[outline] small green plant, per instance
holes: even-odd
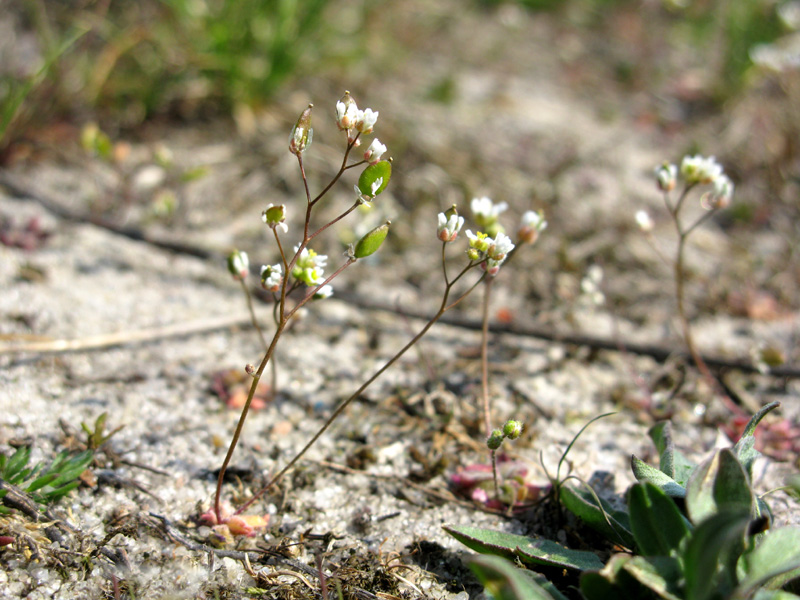
[[[66,451],[58,454],[50,465],[45,467],[41,463],[33,467],[28,467],[31,450],[27,445],[19,448],[9,457],[0,454],[0,479],[19,488],[26,493],[36,502],[44,505],[56,502],[81,484],[78,478],[93,460],[95,452],[88,450],[72,455]],[[0,506],[0,514],[8,514],[11,510],[5,506]],[[0,504],[9,491],[0,489]]]
[[[534,242],[546,225],[541,213],[526,212],[518,229],[516,245],[500,228],[496,218],[503,207],[486,198],[472,201],[477,223],[483,227],[493,226],[492,234],[467,230],[468,245],[465,263],[455,275],[448,272],[447,250],[457,238],[465,220],[454,207],[438,216],[436,236],[442,243],[441,266],[445,287],[439,309],[413,338],[338,406],[326,422],[296,455],[259,491],[231,515],[224,510],[220,500],[224,475],[239,440],[262,374],[268,363],[274,365],[275,351],[285,329],[298,310],[310,302],[327,298],[334,294],[330,282],[357,261],[371,256],[382,246],[389,232],[389,221],[376,227],[347,249],[344,262],[330,275],[325,275],[328,258],[308,247],[317,237],[362,206],[370,206],[387,187],[392,173],[392,161],[381,159],[387,148],[377,139],[373,139],[360,158],[351,158],[363,137],[372,133],[379,113],[369,109],[361,110],[347,91],[336,105],[336,125],[346,136],[344,154],[340,169],[316,196],[311,193],[304,163],[304,154],[312,142],[312,104],[301,113],[289,138],[289,151],[296,156],[306,198],[301,238],[290,254],[281,235],[288,233],[287,206],[270,204],[261,215],[276,244],[279,262],[261,267],[261,287],[272,295],[274,328],[271,339],[261,333],[248,288],[244,283],[251,270],[247,253],[236,250],[229,255],[228,268],[233,278],[242,284],[254,326],[259,331],[265,346],[265,353],[258,366],[248,365],[245,370],[253,379],[227,453],[219,473],[213,509],[202,515],[201,519],[218,528],[228,525],[287,473],[348,406],[357,397],[422,338],[443,314],[458,304],[484,281],[495,276],[519,244]],[[347,171],[357,167],[364,167],[355,185],[353,203],[333,219],[321,225],[314,223],[315,210]],[[510,429],[504,437],[516,437],[522,426]],[[472,284],[464,282],[465,275],[477,273]]]
[[[626,493],[626,511],[613,511],[590,490],[588,494],[563,486],[561,500],[565,507],[627,552],[613,555],[604,566],[596,554],[568,549],[552,541],[473,528],[444,528],[457,539],[477,552],[515,558],[534,569],[543,566],[560,566],[580,573],[580,595],[589,600],[628,598],[652,598],[700,600],[760,598],[799,598],[789,590],[793,579],[800,577],[800,528],[796,526],[770,529],[772,518],[766,502],[753,491],[751,481],[753,463],[760,454],[754,449],[756,427],[764,416],[779,405],[777,401],[762,408],[749,422],[744,435],[734,447],[719,450],[699,465],[691,464],[674,446],[669,423],[661,423],[649,431],[661,458],[657,469],[632,456],[632,468],[638,481]],[[483,581],[506,594],[502,598],[562,598],[561,592],[542,586],[540,581],[521,578],[495,563],[477,568]],[[523,595],[513,595],[514,586],[528,585]]]

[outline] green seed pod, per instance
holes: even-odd
[[[367,166],[359,178],[358,183],[359,191],[365,196],[370,197],[374,197],[383,192],[389,182],[391,175],[391,163],[388,161],[379,161],[377,163]],[[378,180],[383,180],[379,183],[378,184]]]
[[[503,429],[503,434],[510,439],[513,440],[517,439],[521,435],[523,428],[523,426],[521,422],[514,420],[509,420],[504,424]]]
[[[374,229],[361,238],[356,245],[353,254],[354,258],[359,259],[364,258],[376,252],[380,247],[388,235],[390,221],[386,221],[385,223]]]
[[[488,448],[491,450],[497,450],[501,445],[504,439],[504,433],[499,429],[495,429],[488,438],[486,443]]]

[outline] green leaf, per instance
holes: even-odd
[[[741,437],[734,447],[734,452],[744,467],[748,475],[752,476],[752,467],[754,462],[762,454],[754,448],[755,440],[755,431],[757,426],[766,414],[780,406],[780,402],[775,401],[766,405],[754,415],[747,424]]]
[[[645,587],[654,592],[661,598],[669,600],[683,600],[682,593],[679,583],[683,576],[680,564],[676,558],[663,556],[644,557],[640,556],[635,556],[623,565],[624,570]]]
[[[744,536],[750,521],[750,512],[727,510],[711,516],[696,527],[683,554],[685,580],[686,600],[708,600],[712,598],[728,597],[736,585],[736,563],[744,547]]]
[[[698,524],[715,514],[724,511],[745,511],[752,515],[755,498],[749,484],[748,476],[731,449],[723,449],[718,451],[710,458],[699,465],[688,482],[686,493],[686,505],[689,516],[693,523]]]
[[[672,499],[667,496],[661,489],[650,483],[632,485],[628,493],[628,505],[632,530],[640,553],[645,556],[671,556],[678,551],[682,542],[690,533],[682,515]]]
[[[360,176],[358,182],[358,188],[363,195],[370,197],[375,197],[384,191],[388,184],[391,177],[391,163],[386,160],[367,166]],[[372,187],[380,178],[382,181],[373,194]]]
[[[737,593],[744,597],[773,578],[783,574],[800,568],[800,526],[789,526],[769,531],[764,537],[760,544],[752,550],[742,555],[739,560],[739,570],[745,573],[745,577],[741,580]]]
[[[684,486],[695,466],[685,458],[683,454],[676,450],[672,436],[672,424],[668,421],[663,421],[653,426],[648,432],[658,451],[660,456],[660,460],[659,467],[662,472],[677,482],[679,485]]]
[[[686,493],[685,488],[671,477],[660,470],[655,468],[640,460],[635,455],[631,455],[631,467],[634,475],[639,483],[649,483],[659,488],[666,494],[671,497],[680,498],[685,497]]]
[[[779,590],[765,590],[763,589],[756,592],[752,599],[753,600],[796,600],[800,599],[800,596],[787,592]]]
[[[626,554],[615,554],[601,570],[582,573],[580,580],[580,591],[587,600],[619,600],[623,598],[637,598],[640,585],[623,568],[633,557]]]
[[[509,558],[518,557],[528,563],[580,570],[602,569],[603,564],[593,552],[570,550],[550,540],[536,538],[473,527],[457,527],[443,526],[444,530],[456,539],[471,549],[483,554],[492,554]]]
[[[565,508],[577,516],[594,529],[604,535],[614,543],[618,543],[627,548],[633,549],[635,544],[627,513],[614,509],[605,501],[586,489],[577,490],[571,487],[563,486],[560,492],[560,499]]]
[[[509,561],[498,556],[480,556],[470,561],[469,566],[480,582],[495,600],[567,600],[564,596],[549,582],[542,576],[519,568]]]
[[[3,478],[16,485],[25,475],[20,476],[20,473],[27,464],[29,460],[31,449],[30,447],[19,447],[7,462],[3,471]]]

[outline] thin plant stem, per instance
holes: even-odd
[[[481,364],[482,392],[482,398],[484,421],[487,436],[491,435],[491,416],[490,411],[489,388],[488,349],[489,327],[489,308],[491,292],[492,277],[485,278],[482,312]],[[496,473],[495,474],[495,488],[497,488]]]
[[[491,450],[491,457],[493,477],[495,499],[499,501],[500,496],[499,491],[498,479],[497,472],[497,463],[496,450]]]
[[[453,281],[446,285],[439,310],[422,328],[418,333],[368,379],[351,395],[343,401],[315,434],[295,456],[275,475],[269,480],[267,484],[237,510],[235,514],[240,514],[274,485],[297,463],[355,399],[361,396],[364,391],[423,337],[444,313],[458,304],[475,289],[478,283],[483,280],[483,276],[455,300],[448,304],[449,297],[453,286],[466,272],[474,267],[476,263],[470,262]]]
[[[675,293],[676,297],[677,310],[683,337],[692,360],[700,373],[712,389],[723,399],[730,409],[738,413],[743,411],[725,394],[717,380],[710,370],[696,346],[690,320],[686,311],[685,292],[685,253],[686,243],[690,234],[709,219],[716,212],[716,208],[711,209],[686,228],[680,218],[680,212],[690,191],[696,184],[688,184],[684,188],[678,200],[674,205],[670,202],[668,193],[664,193],[664,202],[674,223],[678,236],[678,242],[674,266]]]

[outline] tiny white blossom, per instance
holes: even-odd
[[[488,275],[493,277],[498,273],[503,261],[499,261],[490,258],[483,262],[482,268],[486,271]]]
[[[652,231],[654,227],[654,223],[648,212],[644,210],[638,210],[635,215],[635,219],[638,226],[640,230],[644,232],[648,232]]]
[[[730,203],[734,189],[734,185],[728,176],[723,174],[717,177],[713,183],[713,191],[704,194],[701,200],[702,206],[708,210],[726,208]]]
[[[515,246],[507,235],[502,233],[498,233],[488,251],[488,257],[492,260],[502,263],[508,254]]]
[[[376,138],[375,138],[367,149],[364,154],[364,160],[368,161],[370,164],[374,164],[380,161],[381,157],[386,151],[387,147],[383,144]]]
[[[443,213],[438,213],[438,222],[437,237],[444,242],[451,242],[455,240],[464,223],[464,217],[453,213],[449,218]]]
[[[540,233],[546,229],[548,224],[542,212],[526,211],[521,218],[520,226],[517,232],[517,236],[520,242],[532,244],[537,240]]]
[[[658,186],[661,191],[667,192],[671,191],[675,188],[677,180],[677,174],[678,170],[676,165],[668,163],[665,163],[655,168],[655,172]]]
[[[247,253],[243,251],[234,250],[228,257],[228,269],[235,279],[244,280],[247,276],[249,272],[249,259]]]
[[[337,117],[337,124],[340,130],[345,130],[350,129],[355,126],[356,121],[359,115],[359,112],[355,101],[351,101],[346,103],[342,101],[338,101],[336,105]]]
[[[480,198],[473,198],[470,205],[473,214],[479,222],[481,218],[488,220],[496,220],[497,217],[508,208],[508,204],[504,202],[494,204],[490,198],[484,196]]]
[[[685,156],[682,161],[680,172],[689,184],[695,183],[706,184],[712,183],[715,179],[723,174],[723,169],[716,161],[715,156],[706,157],[699,155],[693,156]]]
[[[333,295],[333,289],[330,284],[326,284],[318,289],[314,295],[314,299],[317,300],[327,299]]]
[[[283,280],[282,269],[282,264],[276,264],[271,266],[263,265],[261,269],[261,276],[262,286],[265,290],[273,292],[279,291]]]
[[[375,124],[380,113],[372,110],[368,108],[363,111],[358,111],[354,126],[361,134],[368,134],[372,132]]]

